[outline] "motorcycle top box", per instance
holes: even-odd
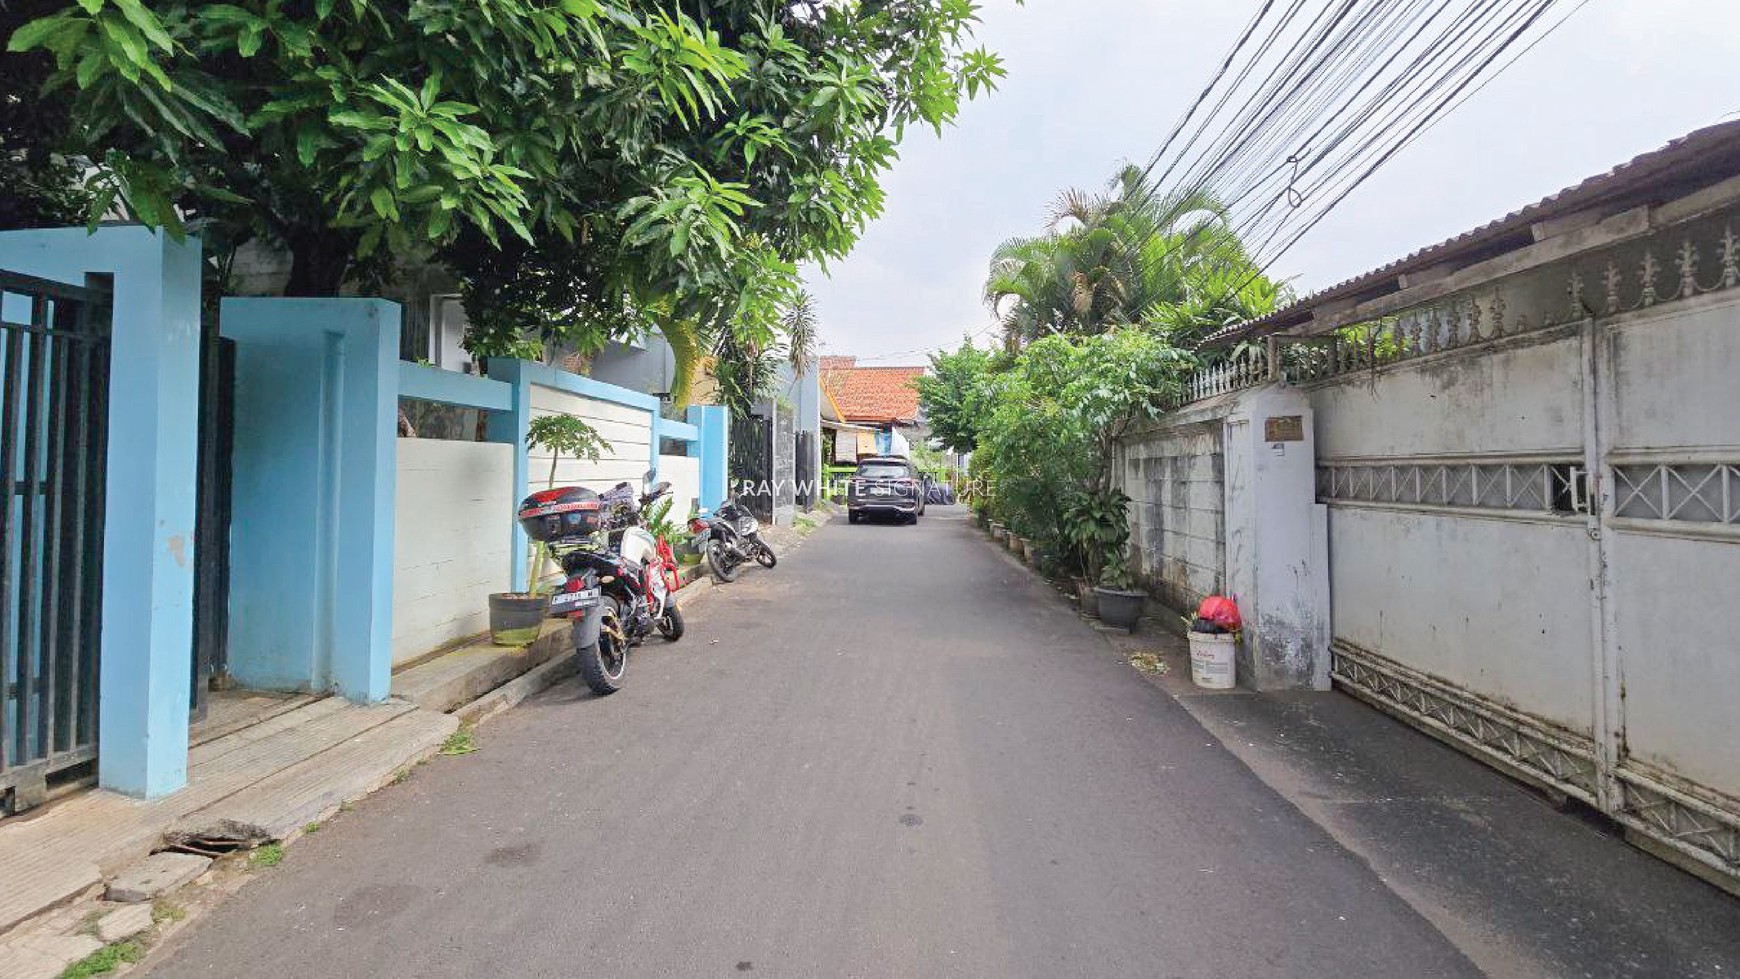
[[[577,486],[551,489],[532,494],[521,503],[516,514],[521,526],[532,540],[542,542],[589,536],[603,529],[606,516],[604,505],[596,491]]]

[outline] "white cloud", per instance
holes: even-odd
[[[887,212],[829,278],[808,276],[821,308],[822,338],[832,352],[876,356],[915,351],[883,362],[923,362],[918,351],[957,343],[962,331],[988,327],[991,318],[979,299],[987,259],[1001,240],[1038,231],[1046,204],[1065,186],[1098,186],[1126,160],[1146,161],[1206,80],[1216,61],[1257,8],[1256,0],[1206,4],[1192,0],[1031,0],[1026,6],[997,0],[987,4],[981,39],[1006,57],[1011,74],[1000,91],[967,108],[959,125],[942,136],[912,135],[890,180]],[[1570,23],[1379,173],[1272,270],[1310,289],[1328,285],[1480,224],[1740,109],[1734,66],[1740,63],[1740,19],[1733,0],[1605,0],[1589,3]]]

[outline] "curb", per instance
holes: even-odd
[[[474,728],[512,708],[527,699],[574,675],[576,670],[572,656],[557,654],[553,659],[451,711],[463,727]],[[722,585],[704,570],[704,565],[695,565],[694,575],[679,591],[681,606],[686,610],[696,602],[719,591]],[[801,547],[804,542],[832,522],[831,513],[807,535],[787,544],[770,544],[777,556],[782,558]]]

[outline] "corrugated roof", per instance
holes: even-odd
[[[925,367],[830,367],[824,362],[821,380],[838,407],[845,421],[881,424],[910,423],[919,418],[918,394],[914,381],[927,372]],[[837,358],[848,362],[852,358]]]
[[[1534,243],[1533,224],[1593,208],[1610,207],[1614,213],[1641,205],[1663,203],[1740,174],[1740,120],[1703,128],[1486,224],[1410,254],[1401,259],[1319,291],[1266,316],[1219,332],[1203,342],[1210,345],[1284,331],[1309,321],[1317,308],[1329,303],[1361,301],[1399,290],[1396,277],[1448,263],[1472,264]]]

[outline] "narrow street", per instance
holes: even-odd
[[[1473,966],[1367,868],[1258,780],[1174,701],[1113,657],[1104,642],[1031,576],[996,554],[952,507],[914,526],[833,524],[770,572],[753,571],[701,605],[683,642],[641,650],[624,693],[601,701],[567,682],[480,729],[478,754],[436,760],[292,847],[287,859],[157,956],[152,976],[813,976],[1438,976],[1474,974]]]

